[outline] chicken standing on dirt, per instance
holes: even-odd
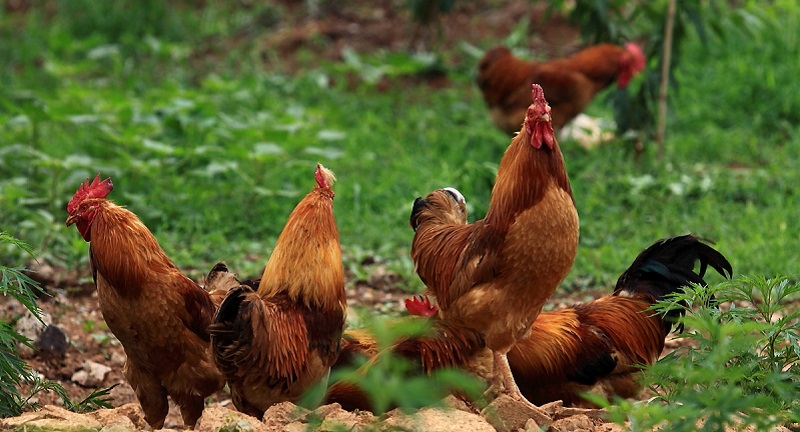
[[[585,391],[593,391],[611,400],[613,396],[632,397],[641,389],[637,381],[639,365],[654,363],[659,356],[677,315],[662,316],[648,311],[650,306],[691,283],[705,284],[703,278],[709,265],[725,277],[731,277],[732,268],[725,257],[697,237],[686,235],[658,241],[639,254],[628,269],[620,275],[613,294],[591,302],[552,312],[542,312],[533,323],[529,336],[519,340],[508,354],[511,370],[525,397],[537,404],[562,399],[566,405],[589,405],[578,395]],[[416,202],[411,219],[412,227],[418,228],[423,223],[430,228],[438,224],[444,227],[467,226],[466,205],[463,195],[453,188],[438,189]],[[474,347],[464,341],[474,341],[473,330],[449,327],[445,335],[454,341],[446,348],[441,348],[443,336],[438,338],[438,343],[427,349],[427,356],[448,367],[466,357],[465,367],[481,375],[480,361],[475,362]],[[435,318],[434,325],[438,320],[436,307],[427,299],[406,302],[409,313]],[[420,278],[431,279],[429,269],[419,269]],[[693,270],[697,261],[701,264],[697,274]],[[465,351],[455,356],[453,350]]]
[[[510,367],[523,395],[531,402],[541,404],[561,400],[568,406],[593,406],[579,396],[583,392],[593,392],[611,401],[614,397],[633,398],[641,389],[638,379],[641,365],[653,364],[662,352],[665,338],[671,330],[675,317],[660,315],[647,311],[651,305],[691,283],[706,284],[703,279],[707,265],[729,278],[733,270],[724,256],[694,236],[686,235],[658,241],[641,253],[619,278],[614,293],[591,302],[552,312],[542,312],[531,327],[530,335],[519,340],[508,354]],[[479,331],[443,321],[428,297],[405,301],[409,314],[430,317],[433,331],[430,335],[399,340],[391,349],[396,355],[416,361],[422,374],[442,368],[457,367],[462,368],[486,379],[491,379],[492,357]],[[452,187],[431,192],[424,200],[416,200],[411,226],[417,227],[421,220],[446,225],[466,225],[466,208],[463,196]],[[352,366],[357,355],[372,358],[378,355],[378,347],[374,337],[366,330],[345,331],[340,358],[334,368]],[[328,403],[337,402],[347,409],[371,410],[372,406],[366,394],[354,385],[339,382],[329,389]],[[701,264],[698,274],[693,271],[697,260]]]
[[[134,213],[105,199],[113,187],[111,178],[101,181],[99,174],[90,185],[88,178],[80,187],[67,206],[67,226],[75,224],[79,232],[90,245],[90,259],[101,311],[110,330],[120,342],[127,356],[123,373],[133,388],[149,425],[157,430],[163,426],[168,410],[168,394],[180,408],[184,424],[192,428],[204,410],[204,399],[224,386],[224,378],[215,365],[211,355],[208,328],[216,308],[207,292],[183,274],[167,256],[153,235]]]
[[[290,215],[270,257],[257,288],[243,285],[230,291],[222,303],[210,329],[215,358],[229,385],[234,404],[238,410],[260,418],[271,405],[284,401],[295,401],[308,389],[318,383],[327,381],[331,366],[337,358],[346,315],[343,266],[337,228],[333,213],[333,173],[319,164],[315,176],[317,185],[296,207]]]
[[[551,126],[550,109],[541,86],[533,84],[531,103],[520,132],[512,141],[501,160],[486,217],[469,225],[447,224],[429,224],[421,217],[412,244],[411,256],[423,281],[439,300],[441,318],[449,323],[477,330],[484,335],[487,346],[493,351],[495,376],[492,388],[534,408],[520,393],[509,368],[507,354],[518,340],[526,336],[545,303],[568,273],[576,255],[579,233],[579,221],[562,155]]]
[[[624,47],[605,43],[586,48],[568,57],[542,62],[525,61],[515,57],[507,47],[496,47],[486,52],[479,64],[477,83],[482,92],[492,120],[496,127],[505,133],[514,134],[525,117],[528,104],[528,88],[533,83],[540,84],[545,91],[552,109],[552,125],[555,130],[560,130],[585,109],[598,93],[615,81],[620,88],[625,88],[636,74],[644,69],[646,60],[641,48],[637,44],[627,43]]]

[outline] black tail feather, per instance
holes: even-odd
[[[641,252],[627,270],[618,279],[614,294],[643,298],[654,303],[692,283],[707,286],[704,277],[709,266],[727,279],[733,276],[732,266],[724,256],[700,238],[692,235],[685,235],[660,240]],[[681,313],[677,311],[667,317],[673,320]],[[696,274],[693,268],[699,260],[699,268]],[[664,325],[671,326],[668,322]]]
[[[690,283],[707,285],[703,278],[709,265],[724,277],[728,278],[732,277],[732,267],[726,258],[719,252],[707,244],[703,239],[690,235],[661,239],[639,254],[632,264],[619,278],[615,290],[615,294],[626,292],[630,295],[650,295],[656,301]],[[694,269],[696,261],[700,262],[699,270],[695,274]]]

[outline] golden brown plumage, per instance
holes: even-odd
[[[131,212],[105,199],[112,188],[110,179],[100,182],[99,175],[90,185],[87,179],[69,203],[67,225],[75,223],[84,239],[90,242],[90,256],[101,312],[109,328],[121,343],[127,356],[124,373],[135,392],[149,425],[156,429],[162,427],[168,411],[168,395],[180,406],[184,424],[192,428],[203,411],[205,398],[223,387],[224,379],[214,364],[210,351],[210,338],[207,330],[214,313],[214,305],[207,292],[183,274],[166,255],[146,226]]]
[[[296,207],[289,216],[257,287],[245,284],[230,291],[221,305],[210,330],[215,358],[229,385],[235,406],[241,411],[259,417],[270,406],[281,401],[296,401],[309,387],[327,379],[331,366],[337,358],[345,317],[344,276],[338,233],[333,213],[333,174],[319,164],[315,176],[317,185]]]
[[[508,354],[509,363],[522,392],[531,402],[539,404],[561,399],[567,404],[580,405],[585,403],[577,394],[583,391],[593,391],[607,396],[610,400],[612,396],[631,397],[640,389],[636,381],[639,364],[652,364],[660,354],[673,320],[646,312],[651,305],[690,283],[705,284],[703,278],[707,265],[711,266],[724,276],[730,276],[732,269],[724,256],[694,236],[686,235],[658,241],[640,254],[618,280],[614,295],[606,296],[592,302],[553,312],[542,312],[532,325],[530,335],[519,340]],[[416,202],[411,217],[412,226],[427,226],[432,230],[438,223],[444,228],[467,226],[464,197],[456,189],[448,188],[433,191],[421,202]],[[418,315],[436,316],[436,308],[419,300],[407,301],[409,311]],[[418,267],[419,276],[430,275],[431,267]],[[697,260],[701,263],[699,274],[692,272]],[[473,331],[451,327],[450,333]]]
[[[469,225],[426,223],[427,212],[433,211],[424,199],[416,205],[412,221],[415,232],[411,254],[421,278],[438,299],[442,319],[452,324],[477,330],[484,336],[487,346],[493,351],[496,377],[493,390],[505,393],[522,402],[526,402],[513,380],[506,356],[517,340],[525,336],[546,301],[570,270],[577,250],[579,226],[578,217],[562,155],[550,123],[550,109],[540,86],[533,84],[532,99],[522,129],[512,141],[500,162],[486,217]]]
[[[479,63],[477,83],[483,94],[484,100],[490,111],[490,117],[497,128],[509,134],[516,132],[524,119],[529,102],[528,89],[533,82],[541,85],[547,95],[548,101],[552,108],[552,123],[555,130],[559,130],[587,107],[597,93],[616,81],[620,88],[626,87],[633,76],[645,67],[645,58],[641,48],[631,43],[621,46],[604,43],[586,48],[568,57],[542,62],[525,61],[514,57],[508,48],[498,47],[488,50]]]
[[[583,392],[593,392],[611,401],[614,397],[632,398],[642,389],[638,381],[641,365],[649,365],[657,360],[664,348],[664,340],[672,328],[673,319],[647,311],[651,305],[692,282],[702,284],[705,268],[709,265],[728,278],[732,271],[725,257],[695,237],[688,235],[658,241],[640,254],[632,264],[620,277],[613,295],[605,296],[591,302],[552,312],[542,312],[531,327],[530,335],[519,340],[508,353],[509,363],[515,379],[525,397],[534,404],[542,404],[562,399],[567,406],[593,406],[579,395]],[[417,361],[419,374],[446,367],[461,367],[487,380],[491,379],[492,356],[479,333],[475,330],[446,323],[437,316],[437,308],[422,300],[413,299],[406,302],[410,312],[432,317],[433,334],[427,336],[411,338],[401,341],[392,348],[396,354]],[[377,350],[373,338],[367,331],[346,331],[340,358],[335,367],[352,364],[354,356],[375,357]],[[371,410],[369,398],[356,387],[335,385],[329,390],[328,401],[341,403],[348,409]],[[695,261],[701,262],[699,274],[693,272]],[[447,198],[443,190],[434,192]]]

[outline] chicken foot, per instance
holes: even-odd
[[[512,374],[506,353],[501,353],[497,351],[493,351],[494,375],[492,385],[490,390],[499,395],[504,394],[516,401],[524,405],[535,413],[534,418],[540,419],[543,418],[551,418],[551,416],[543,410],[526,399],[522,394]]]

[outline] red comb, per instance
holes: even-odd
[[[409,314],[418,316],[431,317],[438,311],[438,307],[431,304],[430,298],[427,296],[418,295],[411,298],[405,299],[405,305]]]
[[[67,212],[71,214],[76,211],[81,202],[87,199],[94,198],[104,198],[113,190],[113,184],[110,178],[100,181],[100,173],[98,173],[94,180],[90,183],[88,178],[81,184],[67,205]]]
[[[637,44],[632,42],[625,43],[625,49],[629,52],[631,56],[633,61],[632,66],[632,71],[637,72],[643,70],[646,64],[646,57],[641,46]]]
[[[551,109],[544,96],[544,91],[541,86],[537,84],[532,84],[532,103],[528,109],[525,121],[525,128],[527,132],[531,137],[530,143],[534,148],[539,149],[543,143],[552,149],[555,143],[555,137],[552,126],[550,113]]]

